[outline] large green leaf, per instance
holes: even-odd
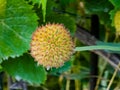
[[[13,57],[21,55],[28,50],[30,46],[29,44],[31,39],[31,35],[34,30],[36,29],[37,25],[37,17],[33,11],[32,8],[32,6],[28,5],[26,1],[22,0],[7,0],[5,12],[4,17],[0,17],[0,58],[1,58],[5,59],[9,57]]]
[[[44,83],[46,79],[46,73],[43,67],[42,66],[38,66],[37,63],[35,63],[33,59],[32,59],[30,55],[24,54],[25,55],[18,58],[13,58],[15,59],[10,58],[10,60],[7,60],[3,61],[2,65],[3,69],[3,70],[7,71],[10,75],[16,77],[18,79],[22,79],[28,82],[33,84],[37,84]]]

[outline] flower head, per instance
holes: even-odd
[[[32,36],[31,47],[31,54],[35,59],[38,63],[38,64],[42,65],[47,68],[56,67],[56,68],[61,66],[65,63],[64,62],[68,61],[74,50],[74,44],[70,35],[70,34],[64,26],[60,24],[47,24],[44,26],[42,26],[37,29],[33,34]]]

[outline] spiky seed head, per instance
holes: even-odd
[[[33,33],[31,43],[31,54],[35,59],[38,63],[38,64],[42,65],[48,69],[52,67],[56,67],[57,68],[61,66],[68,60],[69,60],[70,57],[74,51],[74,44],[70,35],[70,34],[65,27],[61,24],[47,24],[44,26],[40,26],[42,27],[37,28],[37,30]]]

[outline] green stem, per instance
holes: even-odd
[[[120,51],[120,46],[113,46],[101,45],[97,45],[95,46],[90,46],[78,47],[75,48],[75,51],[80,51],[93,50],[107,50],[116,51]]]

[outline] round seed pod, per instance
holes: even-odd
[[[70,34],[65,27],[61,24],[47,24],[44,26],[38,27],[36,31],[33,33],[31,43],[31,54],[34,59],[38,62],[38,64],[42,65],[48,69],[52,67],[58,68],[59,67],[63,65],[64,65],[65,62],[69,60],[74,51],[74,48],[75,46],[70,35]]]

